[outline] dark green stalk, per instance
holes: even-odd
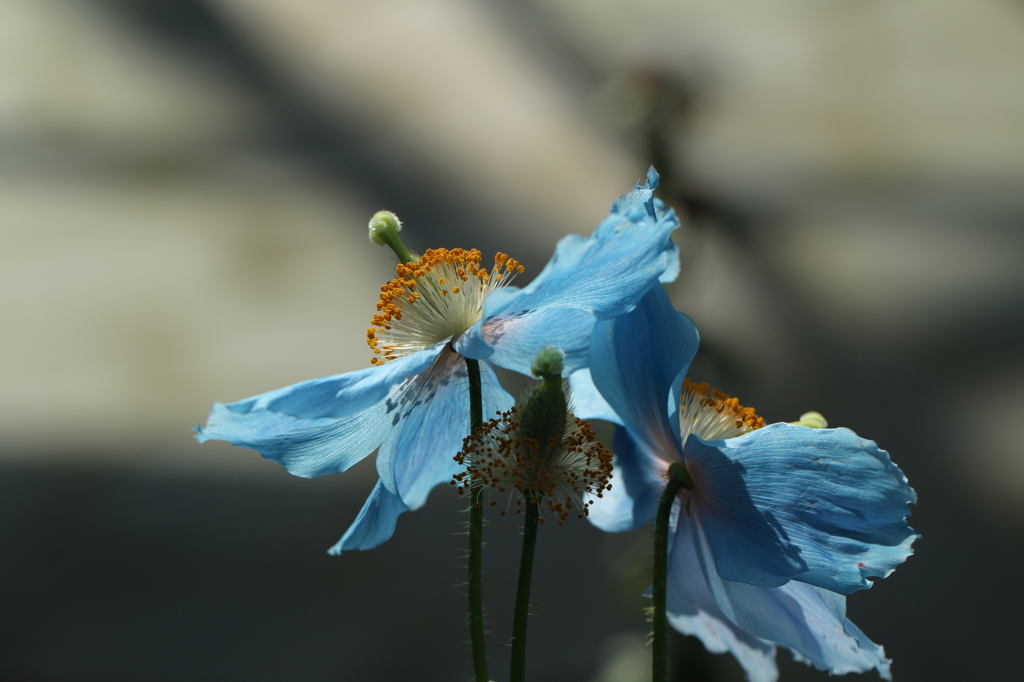
[[[514,615],[510,682],[525,682],[526,643],[527,625],[532,577],[532,569],[539,523],[540,503],[528,491],[524,493],[525,501],[525,517],[520,567]]]
[[[682,487],[693,488],[692,480],[683,465],[677,462],[670,465],[668,472],[668,482],[660,500],[655,523],[653,579],[652,595],[653,599],[652,612],[652,682],[666,682],[668,671],[667,640],[667,621],[666,608],[668,553],[669,525],[673,504]]]
[[[477,487],[472,489],[470,500],[468,563],[468,589],[471,637],[474,671],[476,682],[489,682],[483,613],[482,576],[483,490]],[[465,358],[469,380],[471,435],[482,425],[483,415],[481,379],[478,360]]]

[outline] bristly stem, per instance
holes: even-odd
[[[472,488],[470,501],[468,539],[468,589],[472,651],[475,678],[476,682],[489,682],[483,612],[482,575],[483,497],[482,488]],[[470,410],[470,434],[475,433],[482,425],[483,415],[481,377],[478,360],[465,358],[469,382]]]
[[[525,519],[523,531],[523,541],[514,614],[510,682],[525,682],[526,643],[527,625],[532,576],[532,570],[539,522],[540,504],[527,490],[524,494],[525,500]]]
[[[681,463],[675,462],[669,466],[667,485],[660,500],[655,523],[653,579],[652,595],[653,599],[652,612],[652,682],[666,682],[668,673],[666,600],[667,590],[668,546],[670,518],[673,505],[681,487],[693,488],[692,479]]]

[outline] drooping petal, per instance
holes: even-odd
[[[391,537],[395,529],[398,516],[409,509],[398,496],[388,491],[381,481],[378,481],[356,519],[337,543],[328,552],[333,555],[340,555],[343,551],[371,549],[382,544]]]
[[[591,237],[569,235],[560,241],[550,262],[529,285],[519,290],[496,291],[490,295],[481,320],[456,341],[456,350],[467,357],[485,358],[506,343],[514,344],[500,355],[490,358],[497,364],[521,371],[544,344],[556,343],[567,352],[567,367],[570,371],[578,367],[576,354],[584,351],[589,330],[584,314],[547,313],[548,309],[567,309],[590,313],[598,319],[612,317],[632,309],[646,290],[667,276],[674,277],[678,270],[678,251],[669,236],[679,223],[672,211],[666,211],[653,198],[652,189],[638,187],[614,204],[609,214]],[[552,333],[552,321],[561,323],[563,328]],[[557,341],[548,337],[553,333],[560,335]],[[655,173],[648,178],[656,186]]]
[[[691,523],[684,513],[679,519],[669,561],[666,608],[669,622],[679,632],[698,637],[709,652],[716,653],[732,653],[744,669],[749,682],[775,682],[778,677],[774,645],[758,638],[738,627],[725,616],[710,592],[699,563],[695,549]]]
[[[624,428],[617,427],[613,437],[614,467],[611,480],[612,490],[604,492],[601,498],[593,496],[588,497],[593,503],[589,510],[588,520],[599,529],[608,532],[618,532],[636,529],[654,520],[665,483],[662,473],[667,470],[668,464],[659,458],[637,447]]]
[[[780,587],[768,588],[724,580],[715,569],[715,556],[705,528],[698,522],[684,524],[690,527],[690,543],[678,538],[673,557],[681,563],[686,562],[690,580],[702,582],[712,596],[721,613],[736,627],[762,640],[790,648],[800,660],[833,674],[868,671],[875,668],[884,679],[889,679],[890,661],[885,658],[883,649],[869,640],[845,616],[845,597],[798,581],[792,581]],[[693,574],[693,563],[698,563],[704,580]],[[690,560],[683,555],[683,547],[695,557]]]
[[[602,395],[643,449],[667,459],[674,459],[679,454],[678,423],[679,393],[684,375],[697,350],[699,338],[696,328],[688,317],[674,309],[663,288],[655,284],[631,312],[600,322],[595,326],[590,345],[590,363],[592,379]]]
[[[796,579],[844,595],[870,586],[870,577],[885,577],[912,552],[910,546],[917,536],[907,524],[908,506],[916,497],[902,472],[891,461],[886,452],[847,429],[816,429],[786,424],[775,424],[725,441],[705,442],[691,435],[684,446],[684,461],[694,481],[691,512],[706,534],[714,554],[716,571],[723,579],[774,588]]]
[[[254,449],[266,458],[281,464],[293,475],[311,477],[344,471],[368,455],[381,444],[390,426],[396,400],[437,357],[444,345],[439,344],[431,348],[383,365],[341,375],[312,380],[229,404],[217,403],[212,407],[206,428],[197,427],[197,441],[202,442],[213,439],[226,440],[234,445]]]
[[[416,509],[424,504],[430,491],[439,483],[448,483],[459,469],[455,457],[470,429],[468,381],[464,358],[446,348],[430,369],[420,375],[415,383],[409,385],[398,399],[390,430],[380,448],[377,459],[377,468],[383,484],[391,493],[397,494],[410,509]],[[488,418],[496,412],[509,409],[515,400],[501,388],[491,366],[485,361],[480,363],[484,417]]]

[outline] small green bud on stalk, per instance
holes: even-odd
[[[402,223],[392,211],[383,210],[376,212],[369,222],[369,238],[372,243],[379,246],[387,246],[392,249],[401,263],[417,262],[418,258],[405,246],[398,234],[402,228]]]
[[[803,413],[798,421],[790,422],[792,424],[804,426],[818,429],[823,428],[827,428],[828,424],[823,415],[815,411]]]

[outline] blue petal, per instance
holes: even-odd
[[[383,365],[345,374],[305,382],[234,403],[213,405],[206,428],[197,428],[197,441],[204,442],[211,439],[226,440],[234,445],[254,449],[266,458],[281,464],[293,475],[311,477],[344,471],[379,446],[391,425],[390,416],[396,397],[403,394],[416,380],[416,375],[429,367],[445,345],[439,344],[431,348]]]
[[[704,576],[694,548],[692,525],[684,514],[679,520],[669,560],[666,607],[669,623],[680,632],[698,637],[709,652],[716,653],[731,652],[744,669],[749,682],[774,682],[779,677],[775,661],[775,647],[735,625],[722,611],[712,595]]]
[[[568,315],[567,309],[589,312],[601,320],[631,310],[645,292],[664,277],[673,277],[678,271],[678,251],[671,239],[671,233],[679,224],[673,212],[661,210],[650,189],[639,188],[621,198],[591,237],[569,235],[560,241],[550,262],[529,285],[522,289],[499,290],[489,295],[483,318],[456,341],[456,350],[467,357],[489,358],[491,346],[498,352],[502,344],[514,344],[498,358],[491,358],[498,364],[514,369],[527,367],[537,351],[546,343],[557,343],[575,361],[575,353],[584,351],[589,330],[585,315]],[[563,309],[563,313],[547,313],[551,308]]]
[[[631,192],[623,196],[612,205],[611,213],[637,217],[637,219],[648,219],[656,222],[665,219],[675,219],[674,214],[661,200],[654,197],[654,191],[659,185],[660,177],[652,165],[648,170],[645,183],[641,185],[639,181]],[[668,283],[673,281],[679,276],[680,266],[677,247],[673,244],[671,250],[668,266],[658,279],[662,283]],[[613,222],[600,225],[595,235],[602,230],[612,229]]]
[[[658,222],[614,213],[608,216],[592,237],[587,238],[571,234],[560,241],[552,259],[542,272],[498,313],[507,316],[547,307],[576,308],[590,311],[600,318],[611,317],[630,310],[641,296],[656,282],[669,265],[674,255],[670,234],[679,224],[672,214]]]
[[[568,380],[571,392],[572,412],[578,417],[585,420],[599,419],[621,425],[621,420],[594,385],[590,368],[583,368],[572,373]]]
[[[505,368],[529,375],[532,362],[538,351],[548,345],[558,346],[565,354],[565,374],[587,364],[589,340],[596,318],[590,313],[583,310],[567,308],[547,308],[526,312],[517,316],[493,318],[482,326],[482,335],[465,334],[456,342],[455,347],[462,354],[468,357],[485,357],[490,361]]]
[[[377,459],[378,472],[385,487],[391,492],[398,495],[410,509],[416,509],[424,504],[430,491],[439,483],[448,483],[459,469],[454,459],[470,429],[468,383],[464,358],[449,350],[444,350],[428,372],[422,373],[414,384],[410,385],[398,399],[393,416],[393,426],[380,448]],[[480,362],[484,419],[499,411],[509,410],[515,400],[502,389],[489,362]]]
[[[774,424],[739,437],[707,443],[691,435],[684,447],[685,463],[695,483],[690,511],[705,531],[713,549],[717,572],[723,579],[774,588],[794,578],[844,595],[870,586],[870,577],[885,577],[911,553],[910,545],[917,537],[906,523],[907,505],[916,499],[902,472],[874,442],[862,439],[848,429],[815,429],[785,424]]]
[[[612,319],[599,322],[595,327],[590,346],[590,364],[593,381],[608,403],[644,449],[672,462],[679,454],[678,421],[679,391],[685,373],[697,350],[699,338],[696,328],[689,318],[675,310],[662,287],[656,284],[631,312]]]
[[[646,218],[655,220],[659,217],[657,208],[661,208],[664,214],[664,205],[654,197],[654,190],[660,185],[660,177],[652,165],[648,170],[645,183],[637,182],[632,191],[622,196],[614,202],[610,210],[610,214],[636,215],[638,220]],[[602,229],[603,225],[597,229]]]
[[[394,532],[398,516],[409,509],[398,496],[388,491],[382,482],[378,481],[356,519],[343,536],[328,552],[333,555],[340,555],[343,551],[369,549],[379,546],[389,539]]]
[[[700,581],[693,571],[693,564],[698,563],[706,582],[702,581],[722,613],[733,625],[757,638],[790,648],[800,660],[833,674],[868,671],[875,667],[883,678],[888,679],[890,663],[881,647],[871,642],[845,616],[845,597],[798,581],[792,581],[780,587],[766,588],[722,579],[714,569],[715,557],[704,528],[683,518],[679,528],[683,535],[690,535],[690,542],[678,537],[672,559],[687,566],[688,579]],[[695,560],[684,555],[691,552]]]
[[[588,497],[593,503],[589,510],[588,520],[599,529],[608,532],[619,532],[638,528],[654,520],[665,482],[661,474],[666,470],[668,465],[662,460],[638,448],[624,428],[616,428],[613,440],[613,449],[616,454],[611,483],[612,489],[603,493],[602,498]]]

